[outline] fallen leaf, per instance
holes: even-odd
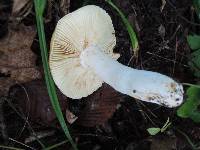
[[[103,86],[98,90],[91,95],[86,98],[82,99],[87,102],[86,103],[85,105],[86,105],[84,109],[81,113],[76,122],[79,125],[90,127],[98,125],[102,125],[111,118],[117,107],[120,102],[122,96],[116,91],[108,85],[107,84],[103,84]]]
[[[9,31],[6,37],[2,38],[0,41],[0,73],[1,73],[10,77],[10,81],[21,83],[28,82],[37,79],[41,78],[41,74],[37,67],[36,66],[36,55],[32,52],[30,48],[36,33],[35,27],[29,26],[25,26],[21,23],[20,25],[15,28],[13,28],[10,24],[9,29]]]
[[[41,73],[35,68],[25,68],[27,69],[22,68],[22,69],[13,70],[11,76],[11,78],[15,80],[16,81],[18,81],[18,83],[22,83],[37,79],[41,78]]]
[[[12,15],[12,16],[17,17],[21,17],[23,18],[28,15],[31,10],[33,5],[33,1],[31,0],[13,0]]]
[[[70,112],[67,108],[66,111],[65,115],[68,122],[69,123],[71,124],[75,122],[78,118],[79,117],[75,116],[72,112]]]
[[[27,116],[29,116],[30,120],[35,121],[33,122],[38,122],[51,126],[56,120],[56,116],[54,111],[51,105],[46,86],[44,81],[39,80],[35,80],[35,81],[25,83],[25,84],[16,85],[11,87],[9,92],[9,96],[15,99],[15,102],[17,102],[19,107],[23,110],[23,113]],[[67,107],[67,97],[66,97],[58,90],[57,89],[57,93],[61,107],[62,110],[65,111]]]
[[[69,109],[67,102],[67,97],[62,94],[58,89],[57,93],[62,111],[64,112],[67,120],[69,124],[75,123],[83,126],[90,127],[98,125],[102,125],[106,123],[112,116],[116,109],[121,99],[121,97],[118,92],[117,92],[107,84],[103,84],[102,88],[101,88],[91,95],[84,99],[85,103],[85,107],[80,113],[80,115],[76,116]],[[42,123],[50,126],[54,123],[56,123],[56,116],[52,107],[50,101],[46,87],[45,82],[40,80],[29,82],[11,87],[9,92],[9,96],[15,98],[17,103],[22,109],[24,113],[29,116],[30,120]]]
[[[69,13],[70,1],[71,0],[61,0],[59,6],[63,16],[64,15],[65,15]]]

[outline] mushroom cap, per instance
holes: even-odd
[[[80,60],[80,53],[86,48],[92,45],[98,45],[104,53],[110,55],[113,59],[117,59],[116,55],[113,53],[113,49],[116,44],[116,40],[114,28],[110,16],[106,12],[106,11],[99,7],[94,5],[89,5],[81,8],[73,12],[68,14],[59,20],[56,27],[51,40],[49,62],[50,68],[53,79],[55,83],[62,93],[71,98],[75,99],[79,99],[83,97],[86,97],[91,94],[95,91],[102,86],[103,81],[89,68],[82,66]]]

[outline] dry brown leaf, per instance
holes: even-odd
[[[91,95],[84,99],[86,102],[86,106],[84,110],[78,118],[76,122],[78,124],[84,126],[90,127],[98,125],[103,125],[107,120],[111,118],[117,107],[117,106],[120,102],[121,98],[120,94],[108,85],[107,84],[103,84],[103,86],[98,90]]]
[[[22,49],[29,48],[30,50],[30,45],[32,44],[32,40],[33,40],[36,34],[36,32],[35,27],[31,26],[26,26],[22,24],[17,25],[19,26],[14,27],[11,25],[9,25],[9,31],[8,35],[4,38],[0,40],[0,44],[1,48],[0,50],[5,52],[8,51],[16,51],[16,49],[24,48]]]
[[[12,15],[13,16],[17,17],[21,17],[23,18],[28,15],[32,8],[33,2],[32,0],[13,0]]]
[[[53,0],[48,0],[47,7],[46,5],[47,12],[46,10],[47,14],[46,14],[44,19],[45,23],[47,23],[51,21],[52,21],[53,14],[55,16],[54,10],[55,8],[58,14],[59,12],[59,16],[61,17],[69,13],[70,1],[71,0],[61,0],[57,1]],[[58,15],[57,13],[56,15]]]
[[[69,13],[70,1],[71,0],[61,0],[60,2],[60,6],[59,6],[63,16],[64,15],[65,15]]]
[[[58,89],[57,92],[60,104],[62,110],[65,114],[67,120],[69,124],[75,123],[82,126],[91,127],[98,125],[102,125],[107,122],[107,120],[111,118],[117,107],[121,99],[121,97],[118,92],[117,92],[107,84],[104,84],[103,87],[91,95],[84,99],[86,103],[84,109],[78,117],[68,110],[67,99]],[[51,123],[55,123],[56,119],[56,116],[51,105],[46,86],[44,82],[40,80],[30,82],[12,87],[9,92],[11,97],[15,98],[25,114],[28,115],[31,120],[36,122],[40,121],[40,123],[44,123],[47,125],[54,125]]]
[[[66,108],[66,112],[65,115],[68,122],[69,123],[71,124],[75,122],[75,121],[79,118],[72,113],[72,112],[67,109]]]
[[[38,80],[34,80],[36,81],[29,82],[22,84],[19,85],[19,84],[12,87],[11,88],[9,92],[9,96],[14,98],[18,104],[22,109],[24,114],[30,118],[30,120],[41,123],[45,123],[47,125],[53,125],[52,123],[56,121],[56,116],[51,104],[47,90],[46,86],[44,81]],[[64,96],[61,92],[57,90],[57,93],[61,107],[62,110],[65,111],[67,107],[67,97]]]
[[[41,78],[41,74],[39,70],[37,68],[35,63],[36,59],[36,55],[32,52],[30,48],[34,38],[36,34],[36,31],[34,27],[29,27],[25,26],[21,23],[17,28],[12,28],[11,26],[9,32],[6,37],[0,40],[0,73],[11,76],[10,77],[10,82],[13,81],[20,83],[22,83],[30,81]]]

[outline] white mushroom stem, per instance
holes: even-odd
[[[80,57],[82,66],[87,68],[88,67],[92,69],[96,74],[97,76],[116,90],[122,93],[141,100],[149,102],[155,103],[169,107],[175,107],[181,104],[183,99],[183,86],[178,83],[169,77],[155,72],[134,69],[121,64],[103,52],[100,47],[94,45],[87,48],[82,52]]]

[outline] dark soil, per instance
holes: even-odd
[[[122,21],[116,12],[105,1],[101,0],[97,2],[92,0],[86,1],[79,0],[70,2],[70,11],[76,10],[84,4],[95,4],[105,9],[111,15],[116,32],[117,44],[114,50],[122,55],[118,61],[124,64],[136,68],[155,71],[168,75],[181,82],[187,82],[192,83],[197,80],[193,76],[188,64],[190,53],[186,38],[189,33],[199,33],[200,24],[194,11],[191,0],[166,0],[163,10],[161,10],[162,0],[115,0],[114,2],[125,14],[133,26],[137,34],[140,47],[138,60],[132,59],[133,54],[131,48],[129,37],[126,29]],[[188,119],[182,119],[176,116],[176,109],[170,109],[153,104],[141,103],[127,96],[121,95],[105,85],[102,89],[101,93],[115,93],[116,97],[112,97],[113,94],[107,94],[110,99],[116,99],[116,104],[117,108],[115,112],[106,112],[105,114],[99,110],[104,116],[96,116],[92,118],[93,113],[92,111],[89,118],[81,120],[69,125],[70,131],[80,150],[174,150],[188,150],[193,149],[183,134],[184,133],[190,138],[192,142],[199,144],[200,138],[200,126]],[[28,150],[32,148],[37,149],[43,149],[37,140],[33,140],[24,146],[18,142],[24,143],[25,139],[29,139],[32,133],[39,133],[43,136],[46,132],[48,136],[39,139],[46,147],[60,142],[66,139],[57,121],[50,104],[46,90],[45,85],[43,81],[34,81],[32,82],[13,86],[10,90],[9,96],[1,97],[4,103],[0,104],[0,126],[1,134],[0,145],[5,145],[15,147],[20,147]],[[60,93],[60,97],[64,111],[64,106],[67,106],[69,110],[77,116],[80,117],[84,114],[88,105],[86,101],[78,100],[68,100]],[[8,30],[8,26],[11,2],[7,2],[8,7],[0,10],[1,15],[0,22],[0,37],[4,37]],[[49,45],[52,33],[58,19],[62,16],[54,6],[51,21],[45,24],[45,29],[48,45]],[[150,136],[146,129],[150,127],[162,127],[166,121],[169,117],[172,124],[166,132],[157,134],[156,136]],[[38,57],[37,64],[42,70],[42,66],[39,48],[38,37],[36,36],[31,48]],[[25,25],[35,25],[34,12],[22,20]],[[64,149],[70,149],[70,144],[65,144],[55,149],[61,150]],[[88,98],[88,102],[96,98],[99,92]],[[27,94],[29,95],[30,105],[26,103]],[[98,121],[106,119],[102,125],[98,125]],[[93,125],[96,120],[97,125],[92,127],[87,124]],[[23,88],[25,88],[27,93],[24,92]],[[5,74],[0,74],[1,78]],[[36,89],[33,93],[31,89]],[[84,123],[86,119],[89,123]],[[99,99],[103,98],[100,94]]]

